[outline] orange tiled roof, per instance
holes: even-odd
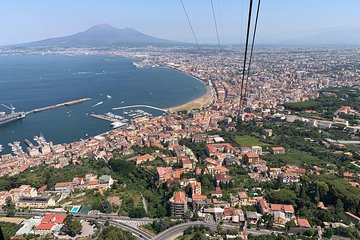
[[[174,202],[179,203],[186,203],[186,199],[185,194],[184,192],[175,192],[174,197]]]

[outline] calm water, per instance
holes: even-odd
[[[25,119],[0,126],[0,144],[6,148],[3,152],[8,152],[8,143],[16,140],[22,142],[27,138],[32,141],[34,135],[44,134],[45,138],[56,143],[68,142],[95,135],[112,129],[109,122],[90,117],[91,112],[101,114],[111,111],[122,116],[123,110],[112,111],[112,107],[140,104],[150,105],[164,108],[174,106],[196,98],[202,95],[206,92],[205,86],[198,80],[174,70],[163,68],[136,68],[130,59],[118,57],[100,56],[10,56],[0,57],[0,103],[7,104],[12,103],[17,111],[24,111],[82,98],[91,98],[93,100],[76,105],[54,109],[28,115]],[[154,115],[163,114],[155,110],[142,109]],[[8,110],[0,105],[0,112]],[[93,108],[98,102],[104,103]],[[111,95],[111,99],[107,99],[106,95]]]

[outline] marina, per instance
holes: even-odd
[[[89,116],[96,118],[107,121],[111,122],[111,126],[114,128],[117,128],[122,127],[127,125],[128,119],[125,119],[124,117],[117,115],[114,114],[110,112],[103,114],[92,114]]]

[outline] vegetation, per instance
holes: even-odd
[[[64,225],[63,230],[65,233],[72,237],[75,237],[76,235],[81,233],[82,227],[82,226],[79,220],[75,219],[72,215],[68,215],[65,219],[64,221]]]
[[[241,146],[267,146],[270,145],[263,142],[259,139],[258,138],[247,135],[236,135],[235,138],[236,143],[240,145]]]
[[[98,238],[100,240],[136,240],[137,238],[130,233],[130,232],[122,230],[122,229],[111,226],[107,226],[101,233]]]
[[[2,222],[0,222],[0,229],[1,229],[4,236],[4,239],[7,240],[11,239],[21,227],[22,226],[14,223]]]
[[[208,227],[202,226],[193,226],[195,227],[190,227],[185,230],[183,235],[177,238],[179,240],[189,240],[187,239],[196,240],[204,240],[208,239],[205,234],[209,234],[210,233],[210,229]]]
[[[152,222],[153,223],[147,224],[144,227],[149,230],[157,234],[164,231],[169,228],[178,224],[180,224],[184,222],[180,220],[174,221],[173,222],[170,218],[166,217],[167,218],[157,219]]]
[[[360,95],[359,91],[352,88],[348,88],[345,87],[341,88],[335,88],[325,89],[321,91],[322,95],[315,99],[302,102],[290,103],[284,103],[285,108],[296,111],[301,112],[308,110],[316,110],[320,117],[329,119],[333,119],[332,118],[336,110],[345,105],[349,106],[357,110],[360,110]],[[329,96],[328,92],[333,94],[336,96]]]
[[[204,160],[207,156],[205,151],[206,145],[205,143],[195,143],[190,140],[192,139],[185,139],[187,138],[180,140],[180,144],[185,146],[191,149],[194,154],[195,154],[196,158],[200,160]]]

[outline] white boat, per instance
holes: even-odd
[[[112,98],[111,95],[107,95],[107,98],[110,99]]]
[[[122,127],[128,124],[125,123],[123,122],[115,122],[111,123],[111,124],[114,129],[117,128]]]
[[[3,147],[4,146],[0,145],[0,154],[3,150]]]

